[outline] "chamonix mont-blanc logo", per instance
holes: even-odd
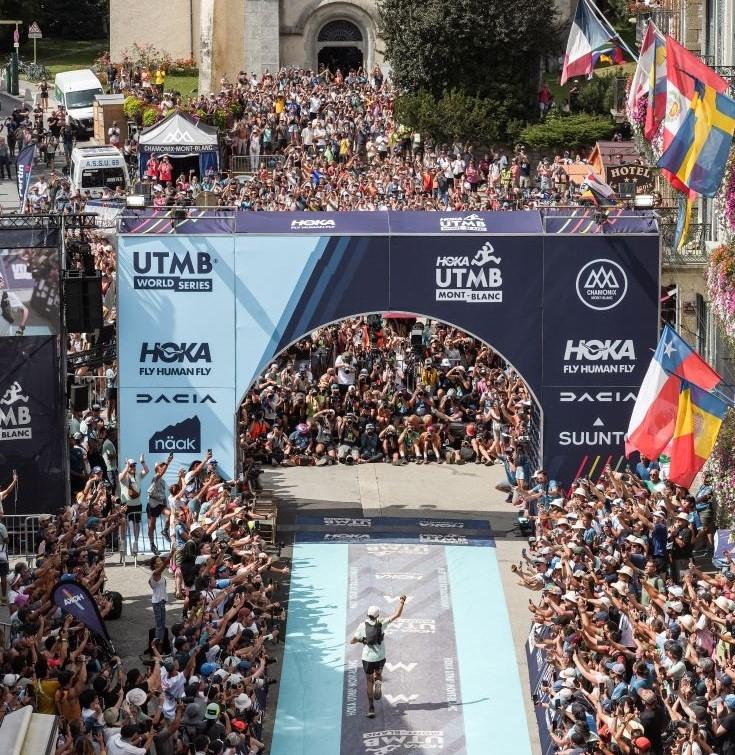
[[[588,307],[595,310],[608,310],[617,306],[624,298],[627,292],[628,282],[627,277],[622,267],[617,263],[608,259],[595,259],[584,265],[579,271],[576,281],[576,290],[580,301]]]

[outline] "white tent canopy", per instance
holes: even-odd
[[[218,151],[217,129],[211,126],[196,122],[189,116],[176,111],[158,123],[142,131],[139,138],[139,151],[150,153],[192,154],[205,151]]]

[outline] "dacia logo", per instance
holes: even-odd
[[[209,403],[213,404],[217,402],[211,395],[207,394],[200,398],[198,394],[181,393],[171,394],[172,395],[162,393],[160,394],[138,393],[136,396],[136,403],[141,404],[147,404],[151,403],[156,404],[162,403],[167,404],[204,404]]]
[[[144,342],[141,347],[139,362],[144,363],[148,361],[153,363],[162,362],[167,364],[188,362],[193,363],[203,362],[212,363],[209,343],[204,342],[180,343],[168,342],[151,344]]]
[[[561,391],[559,398],[560,402],[565,403],[623,403],[637,400],[636,394],[632,392],[618,391],[602,391],[577,393],[573,391]]]
[[[636,359],[633,340],[610,339],[604,340],[591,339],[587,340],[576,341],[567,339],[564,357],[565,362],[574,359],[578,361],[620,361],[625,359],[633,361]]]

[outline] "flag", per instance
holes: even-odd
[[[630,87],[628,95],[628,110],[633,111],[641,99],[647,96],[650,83],[651,71],[654,65],[655,55],[655,43],[657,35],[664,39],[653,22],[649,20],[647,24],[646,31],[640,47],[640,53]]]
[[[27,196],[30,185],[34,157],[36,148],[34,144],[30,144],[19,152],[16,161],[17,186],[20,200],[20,209],[23,209]]]
[[[682,380],[678,400],[678,408],[672,446],[670,467],[668,478],[678,485],[689,488],[697,474],[711,454],[728,407],[726,403],[716,396]]]
[[[699,81],[721,93],[727,91],[728,83],[712,69],[707,66],[695,55],[670,36],[666,34],[666,110],[663,122],[663,150],[667,150],[687,116],[695,93],[695,80]],[[664,169],[664,175],[672,187],[687,194],[687,189],[675,175]]]
[[[648,105],[646,113],[646,121],[644,127],[644,136],[650,140],[654,137],[666,114],[667,70],[666,39],[658,30],[654,40],[653,65],[649,72],[648,97]]]
[[[581,192],[579,199],[588,199],[598,206],[611,206],[616,204],[614,197],[615,193],[614,189],[608,184],[598,177],[594,172],[590,172],[580,186]]]
[[[76,620],[81,622],[101,639],[109,642],[109,634],[96,602],[86,587],[73,580],[62,580],[54,586],[51,592],[52,601],[64,612],[71,614]]]
[[[637,450],[647,457],[655,459],[666,447],[673,436],[678,408],[680,383],[682,379],[708,392],[719,383],[721,378],[670,326],[666,325],[641,386],[630,420],[626,441],[626,453]]]
[[[612,62],[623,62],[622,52],[617,42],[617,37],[604,27],[592,10],[587,0],[578,0],[574,18],[568,39],[561,78],[561,85],[565,84],[567,80],[576,76],[591,74],[602,55]]]
[[[658,165],[666,170],[669,181],[683,192],[680,196],[675,246],[681,247],[686,240],[693,203],[697,195],[712,197],[716,194],[722,181],[735,128],[735,100],[717,91],[700,80],[694,80],[694,90],[689,109],[675,136],[658,161]]]

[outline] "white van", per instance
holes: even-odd
[[[69,118],[69,123],[74,129],[78,137],[89,135],[93,132],[93,107],[94,99],[97,94],[103,94],[103,89],[99,80],[90,69],[83,69],[60,73],[56,75],[54,83],[54,95],[58,103],[64,106]]]
[[[123,154],[115,147],[107,146],[75,147],[72,151],[69,177],[72,193],[79,191],[83,194],[88,191],[92,197],[100,196],[106,187],[113,191],[120,185],[126,192],[129,188],[130,184],[128,171]]]

